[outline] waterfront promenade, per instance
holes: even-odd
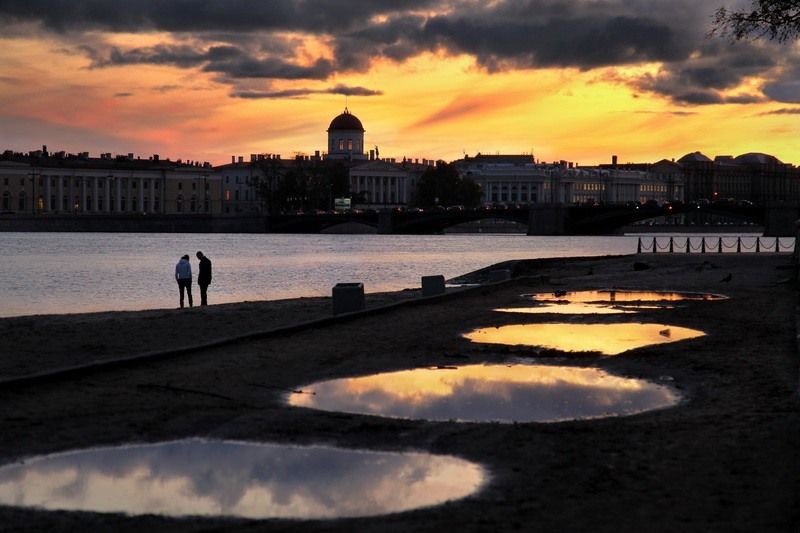
[[[36,511],[0,506],[0,524],[15,530],[197,531],[211,529],[250,531],[440,531],[447,528],[468,531],[797,531],[799,523],[800,409],[796,331],[797,291],[789,254],[644,254],[624,256],[524,261],[508,266],[517,278],[424,300],[414,291],[368,295],[366,313],[331,320],[331,299],[318,298],[213,306],[203,309],[10,318],[0,320],[0,371],[4,429],[0,436],[0,463],[40,454],[98,445],[161,441],[194,436],[300,444],[323,443],[360,449],[429,451],[459,456],[484,465],[492,476],[480,493],[445,505],[381,517],[324,521],[248,521],[214,518],[169,519],[165,517]],[[404,420],[286,407],[284,394],[316,380],[410,368],[521,360],[587,367],[672,385],[685,397],[677,407],[632,416],[556,423],[490,424]],[[556,317],[496,313],[493,308],[523,305],[519,294],[613,287],[716,292],[731,297],[724,301],[679,303],[669,309],[643,309],[637,315],[567,318],[573,322],[653,322],[702,330],[706,337],[638,349],[610,357],[589,353],[572,356],[528,347],[472,344],[460,335],[473,328],[564,319]],[[12,378],[141,354],[154,355],[135,364],[15,384]],[[158,359],[159,351],[224,341]],[[264,332],[259,338],[233,339],[255,332]],[[471,278],[484,281],[485,271]]]

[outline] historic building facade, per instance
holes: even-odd
[[[718,201],[725,200],[748,201],[760,204],[781,203],[800,203],[800,170],[793,165],[784,163],[773,156],[761,153],[747,153],[736,157],[728,156],[718,156],[713,160],[698,151],[686,155],[678,160],[687,185],[687,200],[692,201]]]
[[[110,154],[104,154],[99,158],[90,158],[87,153],[72,155],[61,153],[51,154],[45,149],[26,154],[4,153],[0,159],[0,206],[3,212],[43,214],[221,214],[224,210],[221,183],[218,175],[209,164],[173,162],[154,156],[146,160],[135,159],[132,154],[112,158]]]
[[[569,203],[574,204],[618,203],[655,201],[659,203],[683,199],[683,182],[679,166],[668,161],[661,161],[645,168],[621,168],[616,165],[591,167],[579,167],[565,161],[549,164],[537,163],[531,155],[479,155],[466,157],[455,163],[461,175],[477,182],[481,189],[483,202],[489,204]]]

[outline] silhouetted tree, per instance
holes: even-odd
[[[416,203],[420,206],[449,205],[462,205],[472,207],[478,205],[480,201],[480,187],[471,179],[461,177],[454,165],[439,161],[435,167],[429,167],[418,180],[417,187]]]
[[[783,42],[800,38],[800,0],[753,0],[750,9],[734,10],[722,7],[717,10],[714,17],[711,34],[720,34],[730,36],[736,40],[767,37],[772,40]]]

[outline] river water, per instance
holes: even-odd
[[[106,233],[0,233],[0,316],[173,308],[178,306],[177,286],[174,279],[174,266],[182,254],[190,254],[195,278],[197,271],[196,250],[202,250],[213,262],[214,272],[209,294],[210,304],[330,295],[335,283],[362,282],[367,293],[399,290],[419,286],[421,276],[440,274],[452,278],[505,260],[534,258],[631,254],[636,252],[637,236],[580,237],[576,236],[543,237],[513,234],[382,235],[197,234]],[[199,303],[199,289],[194,285],[194,296]]]

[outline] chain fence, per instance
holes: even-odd
[[[770,253],[795,252],[795,237],[710,237],[706,236],[692,237],[677,237],[671,236],[667,237],[638,238],[637,253]]]

